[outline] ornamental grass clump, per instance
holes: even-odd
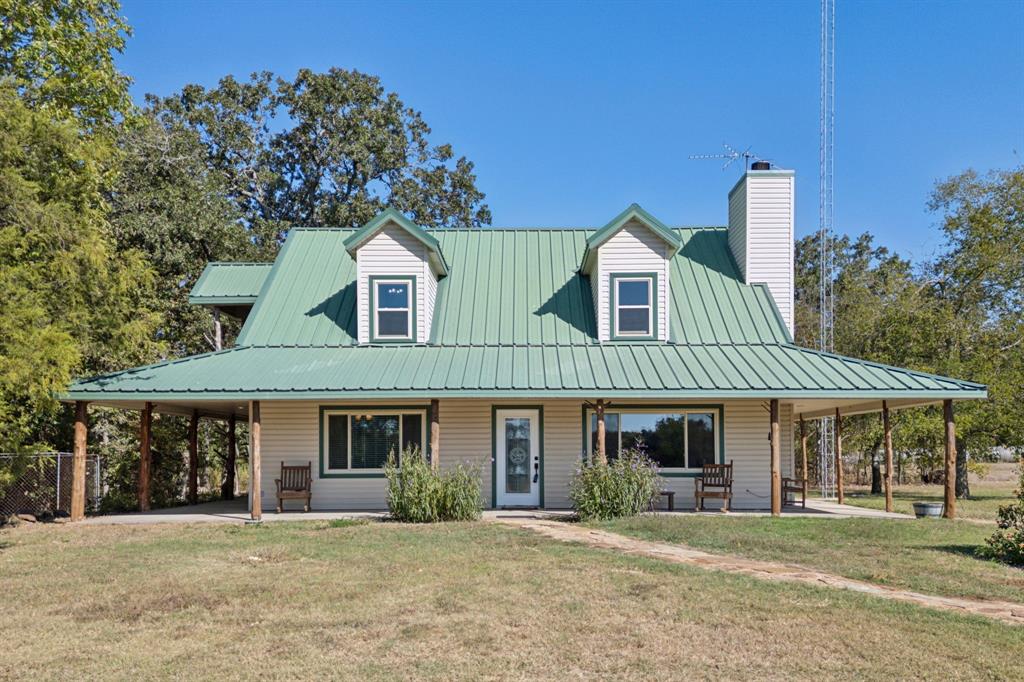
[[[661,490],[662,482],[655,465],[647,455],[641,445],[622,452],[617,458],[607,464],[598,462],[584,463],[577,469],[570,483],[570,498],[577,515],[583,520],[604,520],[637,515],[650,510],[652,503]]]
[[[434,469],[417,447],[406,448],[398,460],[392,453],[385,466],[385,475],[388,482],[387,499],[391,517],[397,521],[412,523],[430,523],[444,521],[466,521],[479,519],[482,512],[480,474],[475,468],[459,465],[443,474]]]
[[[1010,565],[1024,567],[1024,458],[1020,463],[1020,477],[1016,493],[1017,501],[999,508],[997,521],[998,529],[992,536],[986,539],[986,544],[978,548],[977,553],[982,557],[1002,562]]]

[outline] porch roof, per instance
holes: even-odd
[[[923,401],[986,398],[985,385],[820,352],[788,344],[633,344],[605,344],[532,346],[500,345],[430,346],[245,346],[127,370],[75,382],[63,397],[67,400],[181,400],[374,399],[404,397],[573,397],[690,399],[695,398],[834,399],[866,402],[885,399]]]

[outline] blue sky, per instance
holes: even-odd
[[[817,2],[613,3],[485,3],[144,2],[125,0],[122,11],[135,31],[118,65],[135,80],[132,94],[171,94],[188,82],[212,86],[221,76],[267,69],[289,78],[302,66],[322,71],[334,65],[375,74],[433,127],[433,142],[449,142],[476,164],[479,182],[498,226],[570,226],[603,224],[634,200],[669,224],[724,224],[727,192],[741,172],[735,165],[723,173],[720,162],[688,160],[688,155],[719,152],[723,142],[746,148],[797,172],[797,236],[818,229],[819,6]],[[845,232],[872,231],[881,242],[908,256],[927,257],[942,247],[935,218],[924,210],[933,181],[968,168],[1008,168],[1024,161],[1024,2],[856,2],[837,0],[836,227]]]

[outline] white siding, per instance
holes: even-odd
[[[668,322],[669,282],[669,246],[652,231],[637,221],[630,221],[614,235],[598,247],[597,263],[591,275],[591,288],[596,288],[595,305],[599,340],[608,341],[611,336],[609,275],[615,273],[656,273],[658,278],[657,287],[657,328],[659,340],[668,340],[669,326]]]
[[[763,283],[767,285],[787,327],[793,334],[794,286],[794,233],[795,177],[791,171],[748,171],[731,193],[729,199],[729,236],[730,246],[746,283]]]
[[[568,487],[572,474],[579,463],[583,445],[583,406],[580,400],[505,400],[453,399],[440,402],[441,438],[441,467],[449,468],[461,463],[478,466],[482,476],[482,490],[485,506],[491,506],[492,406],[543,405],[544,458],[544,507],[565,508],[569,506]],[[275,509],[274,479],[278,477],[281,463],[296,464],[312,461],[314,473],[312,506],[317,510],[342,509],[382,509],[386,507],[385,482],[383,478],[319,478],[319,404],[314,402],[282,401],[263,401],[261,405],[263,434],[262,453],[262,497],[264,510]],[[762,401],[729,401],[724,404],[725,458],[735,464],[733,507],[738,508],[768,508],[770,479],[768,432],[768,414]],[[781,408],[782,434],[782,476],[794,473],[792,407],[784,404]],[[677,492],[676,503],[679,508],[693,507],[693,478],[669,478],[666,485]],[[427,401],[402,400],[403,405],[423,404],[426,408]],[[615,402],[624,407],[631,402],[649,403],[661,401],[651,400]]]
[[[729,245],[744,282],[746,282],[747,261],[747,243],[746,222],[747,216],[746,195],[746,182],[740,181],[729,195],[728,220],[728,237]]]
[[[429,338],[436,292],[436,281],[429,264],[426,248],[423,244],[398,227],[389,224],[357,250],[358,328],[358,341],[367,344],[370,340],[370,300],[369,277],[377,275],[399,275],[416,277],[416,327],[415,342],[426,343]]]

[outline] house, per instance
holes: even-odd
[[[795,426],[800,420],[944,402],[952,435],[952,401],[986,397],[982,385],[794,346],[794,172],[754,164],[729,192],[727,227],[671,228],[634,203],[600,229],[423,229],[390,208],[359,229],[294,227],[273,264],[211,263],[196,284],[191,301],[246,319],[235,347],[77,381],[63,398],[78,403],[78,435],[85,453],[86,403],[140,410],[144,416],[139,506],[148,506],[148,429],[152,411],[251,422],[254,519],[275,506],[273,479],[282,463],[313,463],[313,505],[320,509],[378,509],[386,507],[386,483],[381,469],[389,452],[419,445],[442,468],[465,462],[480,467],[487,507],[569,507],[568,485],[575,468],[596,448],[597,409],[603,413],[609,456],[641,439],[682,506],[693,499],[693,478],[704,463],[734,462],[734,508],[779,508],[778,478],[797,475]]]

